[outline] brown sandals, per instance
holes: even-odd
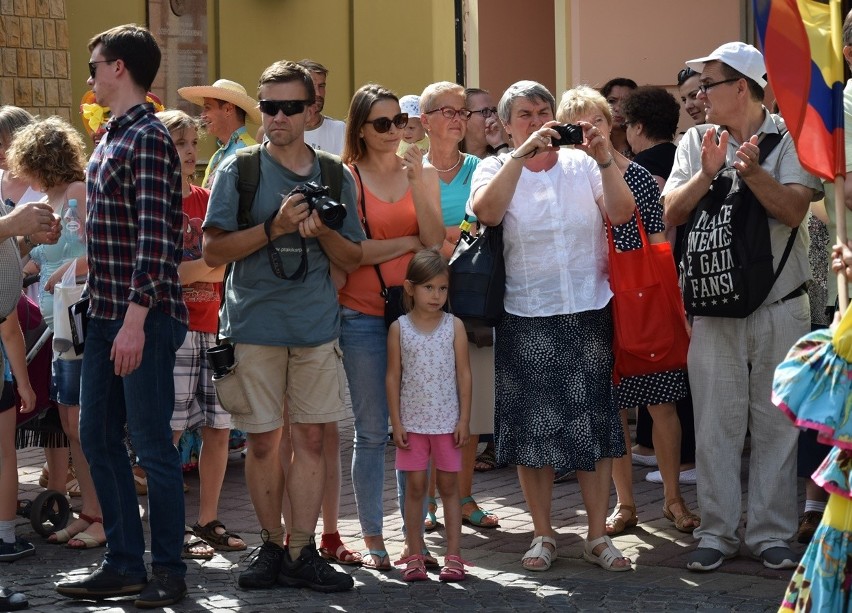
[[[638,523],[638,518],[635,506],[620,503],[615,506],[614,512],[606,519],[606,535],[613,536],[621,534],[627,529],[635,527]]]
[[[666,519],[673,522],[677,530],[684,533],[691,533],[700,525],[701,519],[698,515],[690,511],[686,505],[682,497],[677,497],[665,503],[663,509],[663,514]],[[680,504],[685,511],[681,516],[676,518],[674,514],[670,510],[672,506]],[[692,522],[692,525],[687,525],[688,522]]]
[[[229,539],[232,538],[242,541],[241,537],[237,534],[228,532],[223,523],[217,519],[202,526],[198,522],[191,527],[195,535],[207,543],[217,551],[241,551],[247,548],[244,542],[239,545],[234,546],[229,544]],[[215,530],[220,527],[224,530],[220,533]]]

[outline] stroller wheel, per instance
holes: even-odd
[[[67,524],[71,514],[69,502],[63,494],[53,490],[46,490],[37,496],[30,508],[30,521],[33,528],[39,535],[46,536],[57,530],[64,528]]]

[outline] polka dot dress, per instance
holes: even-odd
[[[559,468],[590,471],[601,458],[622,456],[626,451],[611,379],[613,360],[611,347],[612,331],[611,310],[607,308],[573,314],[530,318],[506,314],[496,330],[495,359],[495,439],[498,462],[534,467],[555,466]]]
[[[674,370],[666,372],[623,378],[617,388],[618,407],[624,409],[642,405],[653,405],[677,401],[687,395],[686,370]],[[657,183],[649,172],[635,163],[631,163],[624,175],[624,179],[634,196],[647,235],[663,232],[665,227],[662,217],[662,206],[659,202],[660,191]],[[613,228],[613,235],[616,248],[622,251],[627,251],[640,248],[642,244],[635,218],[628,222]]]

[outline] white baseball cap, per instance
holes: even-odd
[[[405,95],[399,99],[400,108],[402,113],[407,113],[410,118],[420,118],[419,96],[415,95]]]
[[[754,81],[762,88],[766,87],[767,83],[765,79],[766,71],[764,59],[760,51],[751,45],[738,41],[724,44],[719,47],[708,56],[687,61],[686,65],[700,74],[708,61],[720,61]]]

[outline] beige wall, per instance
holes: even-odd
[[[575,85],[586,84],[599,87],[612,77],[621,76],[632,78],[640,85],[648,84],[666,87],[676,95],[676,74],[684,65],[684,60],[705,55],[724,42],[739,40],[745,27],[748,2],[741,0],[712,0],[712,19],[702,18],[711,5],[705,0],[526,0],[522,3],[509,0],[465,0],[470,17],[466,22],[477,30],[467,34],[467,71],[474,78],[469,84],[489,89],[498,97],[509,84],[521,79],[534,79],[546,85],[558,99],[562,91]],[[693,124],[684,111],[680,123],[682,130]]]

